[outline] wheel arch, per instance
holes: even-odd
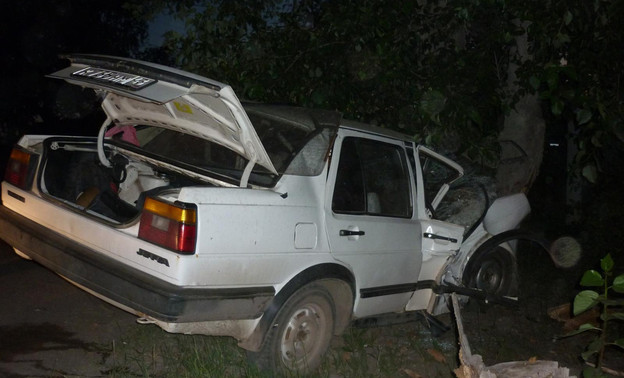
[[[471,278],[479,269],[482,261],[487,255],[501,250],[506,252],[509,256],[508,257],[513,264],[512,273],[512,285],[517,287],[518,283],[517,270],[517,263],[515,254],[508,248],[508,242],[514,240],[522,240],[529,241],[540,246],[546,251],[548,251],[547,242],[542,236],[530,231],[519,229],[515,229],[506,231],[493,236],[478,246],[470,256],[463,271],[461,280],[464,285],[468,286]]]
[[[346,329],[350,322],[355,296],[355,279],[351,271],[339,264],[326,263],[310,267],[294,276],[275,296],[266,310],[257,326],[249,337],[239,342],[239,346],[250,351],[257,351],[261,348],[268,330],[272,324],[278,312],[287,300],[300,288],[310,283],[317,281],[326,288],[333,298],[336,314],[334,334],[340,334]]]

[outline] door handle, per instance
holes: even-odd
[[[365,232],[360,230],[361,231],[345,230],[340,230],[340,236],[360,236],[365,235]]]
[[[424,237],[427,238],[435,240],[442,240],[449,241],[452,243],[457,243],[458,241],[457,239],[439,235],[434,234],[430,233],[424,233]]]

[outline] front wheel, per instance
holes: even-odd
[[[467,269],[464,276],[465,281],[469,287],[481,290],[488,294],[498,296],[513,296],[517,295],[517,268],[514,256],[507,250],[499,246],[499,247],[485,253],[477,258]]]
[[[289,298],[278,312],[272,325],[269,329],[260,351],[256,352],[248,352],[249,357],[261,370],[288,371],[305,374],[314,370],[320,365],[323,356],[329,347],[334,328],[335,318],[335,308],[332,297],[326,288],[316,283],[311,283],[299,289]]]

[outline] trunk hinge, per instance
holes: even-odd
[[[239,186],[239,187],[243,188],[247,187],[248,181],[252,170],[255,165],[256,161],[254,160],[249,160],[243,172]]]
[[[106,119],[100,128],[98,135],[97,142],[97,151],[99,160],[101,164],[108,168],[112,167],[111,163],[106,156],[104,150],[104,137],[108,126],[111,124],[112,120],[108,115]]]

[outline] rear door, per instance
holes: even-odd
[[[327,232],[334,257],[350,266],[356,277],[357,285],[357,296],[354,311],[354,316],[361,317],[384,312],[401,311],[414,290],[421,266],[421,230],[415,211],[413,170],[410,166],[405,147],[405,142],[373,135],[368,136],[351,130],[341,129],[335,142],[330,168],[326,197]]]

